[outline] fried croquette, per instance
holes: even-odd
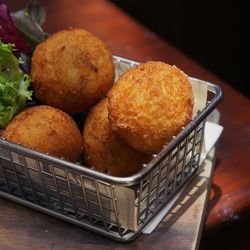
[[[57,32],[52,35],[44,42],[37,46],[33,54],[32,61],[31,76],[36,98],[43,103],[60,109],[68,113],[75,114],[84,111],[104,96],[107,91],[113,84],[115,73],[111,54],[106,45],[94,35],[83,29],[70,29]]]
[[[102,172],[107,173],[113,176],[118,176],[120,177],[129,176],[135,173],[141,169],[143,163],[147,163],[149,160],[149,156],[136,150],[131,147],[110,128],[108,117],[107,103],[107,99],[103,100],[94,107],[89,114],[86,120],[83,132],[83,145],[84,157],[89,167],[93,166],[95,170]]]
[[[193,103],[193,97],[192,88],[187,76],[175,66],[171,66],[165,63],[161,62],[150,61],[133,68],[121,76],[108,94],[108,106],[109,118],[112,129],[118,133],[128,144],[136,149],[149,154],[157,153],[162,149],[163,145],[171,141],[172,137],[178,133],[182,127],[186,126],[192,117]]]
[[[60,110],[47,106],[34,106],[26,109],[14,118],[6,127],[2,136],[8,140],[39,151],[45,153],[70,161],[76,162],[82,151],[82,136],[73,119],[67,114]]]

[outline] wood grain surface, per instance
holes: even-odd
[[[212,190],[208,205],[208,213],[206,221],[206,231],[214,229],[231,222],[242,218],[246,214],[250,212],[250,174],[249,169],[250,165],[249,161],[250,145],[250,101],[241,94],[233,89],[226,83],[176,49],[166,41],[163,40],[151,31],[141,25],[135,20],[118,8],[109,2],[104,0],[61,0],[47,1],[43,1],[38,1],[47,9],[47,19],[44,29],[50,33],[70,27],[82,27],[92,32],[107,43],[113,54],[122,56],[139,61],[156,60],[160,60],[176,65],[185,71],[189,75],[213,82],[220,85],[224,91],[225,96],[223,101],[219,106],[221,113],[221,122],[225,129],[221,141],[218,152],[218,163],[216,167],[212,186]],[[92,234],[69,225],[66,228],[64,223],[37,213],[35,217],[32,215],[37,212],[32,212],[20,206],[16,209],[17,205],[6,201],[1,200],[1,217],[10,218],[9,224],[15,224],[15,218],[22,219],[26,226],[24,229],[21,223],[16,226],[14,231],[7,227],[5,232],[16,235],[21,233],[29,241],[37,240],[38,234],[43,233],[49,238],[54,237],[63,238],[65,246],[74,246],[79,240],[82,234],[86,234],[90,237],[83,237],[88,241],[94,242]],[[7,3],[13,11],[24,6],[25,1],[8,0]],[[101,237],[97,242],[95,237],[95,244],[101,244],[105,250],[106,240]],[[143,236],[141,240],[145,241],[145,245],[156,244],[155,250],[157,248],[157,242],[151,242]],[[52,230],[47,231],[49,225],[53,225]],[[26,219],[30,221],[30,225],[25,224]],[[73,234],[75,242],[70,241]],[[165,236],[162,233],[157,240]],[[110,247],[117,248],[110,242]],[[133,246],[137,249],[137,242]],[[1,227],[6,226],[1,223]]]
[[[3,213],[0,213],[0,240],[1,242],[0,249],[8,250],[13,249],[25,250],[30,249],[51,249],[55,250],[66,249],[133,249],[143,249],[149,245],[151,250],[165,249],[174,250],[178,249],[193,250],[198,249],[202,228],[204,221],[204,215],[209,189],[211,182],[211,175],[214,165],[214,149],[204,163],[202,171],[191,182],[185,189],[174,205],[151,235],[141,235],[132,242],[126,243],[115,242],[62,221],[53,218],[8,201],[0,198],[0,208]]]

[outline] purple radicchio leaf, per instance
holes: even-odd
[[[17,30],[14,24],[10,15],[10,12],[8,8],[3,2],[4,1],[0,0],[0,38],[3,42],[8,43],[15,44],[15,47],[19,53],[24,52],[22,53],[27,53],[31,51],[31,49],[24,39],[22,37]]]
[[[46,13],[45,9],[41,6],[34,0],[30,1],[28,5],[24,9],[13,12],[11,14],[12,19],[16,27],[20,32],[32,48],[33,49],[40,43],[44,41],[48,36],[48,34],[43,31],[42,26],[46,18]]]

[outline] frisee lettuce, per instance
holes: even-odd
[[[0,129],[4,128],[7,123],[18,113],[24,109],[27,100],[32,98],[32,91],[28,90],[29,85],[31,80],[29,75],[23,73],[21,69],[20,70],[20,65],[21,61],[16,58],[13,53],[14,47],[12,44],[5,44],[0,39]]]

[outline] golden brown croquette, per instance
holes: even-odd
[[[192,88],[186,75],[175,66],[171,66],[165,63],[161,62],[150,61],[133,68],[121,76],[108,94],[108,109],[110,122],[112,129],[118,133],[128,144],[136,149],[149,154],[156,153],[161,150],[164,144],[171,141],[172,137],[178,133],[182,127],[187,125],[191,118],[193,107],[193,97]]]
[[[69,161],[76,162],[81,153],[82,147],[82,136],[73,119],[67,114],[60,110],[47,106],[34,106],[26,109],[15,117],[6,127],[2,136],[11,142],[18,143],[24,146],[52,155]]]
[[[75,114],[84,111],[103,97],[108,89],[112,86],[114,79],[114,67],[111,54],[106,45],[91,33],[83,29],[71,29],[60,31],[52,35],[45,41],[37,46],[33,54],[31,71],[32,77],[32,82],[35,92],[35,97],[43,103],[60,109],[68,113]]]
[[[131,147],[111,129],[108,118],[107,99],[103,100],[92,109],[88,116],[84,127],[83,134],[83,145],[84,157],[86,161],[88,166],[93,166],[96,171],[105,172],[113,176],[117,176],[122,177],[131,175],[135,173],[141,169],[143,163],[147,163],[150,158],[149,156],[136,150]]]

